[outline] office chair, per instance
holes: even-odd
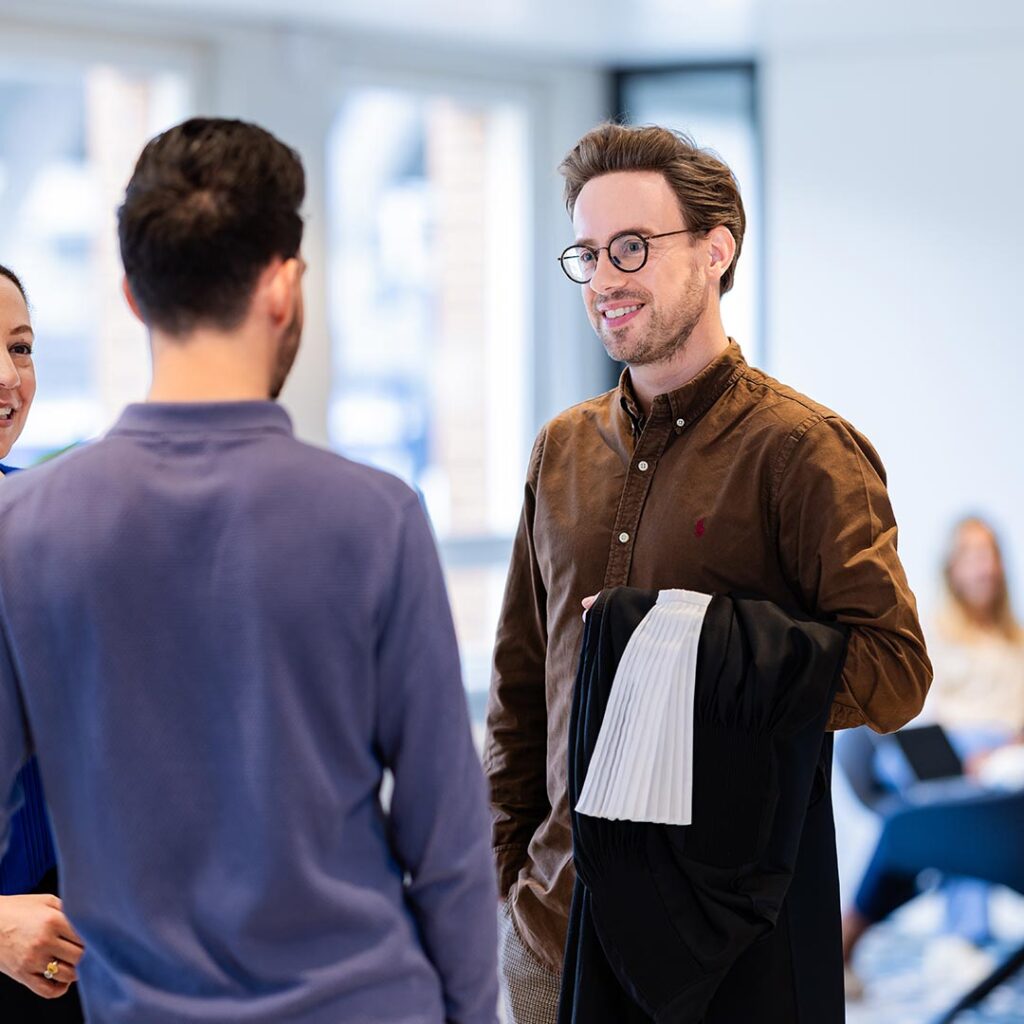
[[[935,869],[947,875],[974,878],[1004,886],[1024,895],[1024,791],[989,791],[914,807],[886,791],[873,772],[875,741],[864,727],[840,733],[836,738],[835,757],[860,802],[873,811],[884,810],[883,839],[897,852],[905,839],[911,847],[914,834],[942,835],[942,842],[931,842],[927,853],[911,863],[900,862],[901,871]],[[934,1021],[934,1024],[952,1024],[959,1015],[975,1007],[995,989],[1024,968],[1024,944]]]

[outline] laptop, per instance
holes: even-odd
[[[964,776],[963,763],[942,727],[937,724],[903,729],[892,735],[915,780],[902,794],[908,803],[918,805],[974,796],[982,792],[982,787],[975,781]]]
[[[964,775],[963,763],[953,747],[944,729],[939,725],[928,725],[902,729],[894,734],[894,738],[914,775],[916,781],[920,782],[959,777]]]

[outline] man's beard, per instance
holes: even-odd
[[[284,330],[277,352],[271,380],[270,393],[271,400],[277,401],[295,360],[301,337],[303,327],[302,312],[297,302],[292,318]]]
[[[629,335],[627,326],[625,336],[620,340],[602,330],[599,334],[609,357],[632,366],[650,365],[667,361],[683,348],[707,309],[707,293],[699,280],[692,279],[668,323],[653,307],[649,311],[649,323],[643,335]],[[645,299],[638,296],[623,296],[629,298]],[[616,299],[620,296],[610,296]]]

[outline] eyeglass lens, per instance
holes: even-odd
[[[618,269],[628,272],[635,272],[643,266],[647,257],[647,242],[640,236],[633,233],[619,236],[612,240],[608,248],[610,258]],[[570,278],[579,283],[585,283],[591,280],[597,268],[598,254],[594,249],[582,246],[575,246],[566,250],[561,259],[563,267]]]

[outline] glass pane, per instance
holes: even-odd
[[[329,145],[329,296],[334,368],[329,430],[333,445],[347,454],[397,473],[422,492],[437,532],[443,537],[506,535],[514,531],[521,499],[521,468],[525,459],[527,347],[525,333],[531,315],[525,271],[528,243],[526,115],[516,104],[478,102],[397,90],[365,89],[353,92],[339,111]]]
[[[446,576],[459,642],[468,701],[476,739],[481,740],[488,692],[495,635],[505,584],[506,563],[485,566],[472,566],[449,569]]]
[[[125,403],[144,396],[148,355],[143,330],[130,316],[120,296],[121,271],[117,249],[115,211],[141,147],[151,135],[186,115],[187,83],[177,74],[129,74],[104,65],[35,66],[6,62],[0,74],[0,251],[3,261],[18,273],[28,290],[36,335],[37,397],[24,432],[10,461],[20,466],[97,433],[111,422]]]

